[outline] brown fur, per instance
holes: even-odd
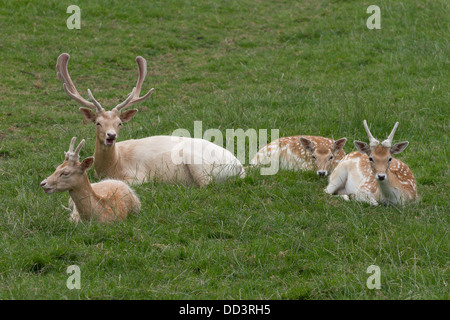
[[[363,201],[376,205],[381,202],[388,204],[403,204],[417,200],[417,190],[415,178],[408,166],[401,161],[392,157],[392,155],[402,152],[409,143],[405,142],[398,143],[392,146],[392,139],[399,122],[397,122],[388,138],[380,144],[371,134],[366,122],[363,122],[369,137],[370,145],[359,141],[355,141],[355,145],[359,151],[353,152],[346,156],[339,164],[330,176],[329,183],[325,191],[330,194],[349,195],[353,195],[357,201]]]
[[[126,183],[116,180],[104,180],[98,183],[90,184],[86,171],[90,168],[93,162],[93,157],[84,159],[81,163],[77,160],[79,157],[78,153],[85,140],[82,141],[75,152],[73,152],[73,146],[75,139],[74,137],[64,162],[56,168],[55,172],[41,183],[41,187],[48,193],[68,191],[70,195],[69,206],[71,213],[71,220],[77,222],[81,220],[95,220],[102,223],[120,220],[125,220],[128,214],[140,212],[140,204],[139,200],[133,191]]]
[[[259,150],[250,163],[256,165],[264,164],[272,155],[278,155],[279,159],[279,166],[281,169],[296,170],[311,170],[331,172],[340,160],[345,156],[345,152],[342,148],[346,141],[340,143],[340,147],[336,150],[333,149],[335,145],[336,141],[329,138],[314,136],[293,136],[289,137],[283,137],[273,141]],[[301,138],[310,141],[309,148],[304,146],[301,141]],[[332,155],[333,159],[329,160]]]

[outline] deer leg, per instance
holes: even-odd
[[[69,200],[69,208],[71,212],[70,215],[69,221],[77,223],[81,220],[79,219],[81,219],[77,209],[71,197]]]
[[[204,165],[194,164],[186,164],[186,167],[190,174],[194,183],[201,187],[208,185],[212,180],[212,175],[205,170],[204,169]]]
[[[354,196],[355,200],[361,202],[365,202],[375,206],[379,205],[378,204],[378,202],[373,195],[373,194],[364,190],[358,190],[358,191]]]
[[[335,169],[330,176],[329,180],[329,184],[327,186],[324,190],[326,193],[331,194],[335,194],[337,193],[342,194],[346,194],[345,189],[345,185],[347,181],[348,172],[345,168],[341,168],[343,169],[337,170]]]

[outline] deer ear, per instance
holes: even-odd
[[[314,152],[314,146],[312,142],[308,139],[301,137],[300,136],[300,141],[302,145],[304,148],[312,153]]]
[[[396,144],[390,148],[390,153],[393,154],[398,154],[402,152],[409,144],[409,142],[407,141],[403,142],[401,142]]]
[[[355,140],[354,143],[356,148],[362,153],[369,154],[370,152],[370,148],[368,144],[367,143]]]
[[[81,162],[81,167],[83,171],[85,171],[89,169],[92,165],[94,161],[94,157],[89,157],[85,159]]]
[[[332,147],[332,152],[334,153],[339,152],[345,145],[347,140],[346,138],[342,138],[336,141],[335,141]]]
[[[138,111],[137,109],[130,109],[132,110],[128,110],[122,113],[121,112],[120,119],[123,120],[121,121],[125,123],[131,120],[135,115]]]
[[[88,121],[95,122],[96,116],[96,114],[91,110],[87,108],[81,107],[79,109],[82,114],[83,114],[84,118]]]

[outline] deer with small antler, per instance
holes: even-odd
[[[327,176],[345,155],[343,148],[346,142],[347,138],[342,138],[336,141],[329,138],[318,136],[291,136],[277,139],[268,144],[259,150],[250,162],[251,165],[256,165],[265,164],[275,158],[278,163],[280,169],[291,170],[315,170],[319,176]]]
[[[104,180],[100,182],[92,184],[90,183],[86,172],[92,165],[94,159],[90,156],[79,163],[79,153],[86,140],[82,140],[74,151],[76,137],[72,137],[68,152],[65,152],[65,159],[63,163],[59,165],[53,174],[41,182],[40,185],[47,194],[68,191],[70,195],[69,206],[71,213],[70,221],[79,222],[80,220],[96,220],[102,223],[123,220],[131,213],[137,213],[140,209],[140,201],[130,187],[122,181],[116,180]]]
[[[329,194],[338,194],[348,201],[350,196],[354,197],[356,201],[367,202],[374,205],[381,203],[386,204],[405,204],[413,201],[417,199],[417,192],[416,181],[411,171],[407,165],[401,161],[392,157],[392,155],[399,154],[408,146],[409,142],[405,141],[392,145],[393,138],[399,123],[397,121],[391,132],[387,139],[382,142],[374,138],[369,129],[365,119],[363,123],[369,139],[369,144],[359,141],[353,141],[358,150],[347,155],[339,164],[330,176],[328,185],[324,191]]]
[[[69,55],[65,53],[59,56],[57,62],[57,75],[62,82],[65,92],[73,99],[84,106],[79,108],[85,119],[96,124],[96,142],[94,154],[94,165],[96,176],[100,178],[111,178],[123,180],[129,183],[140,183],[150,180],[157,179],[162,182],[180,183],[190,185],[204,186],[214,180],[218,182],[223,181],[230,177],[236,176],[245,177],[245,172],[244,168],[237,158],[229,151],[207,140],[184,137],[168,136],[155,136],[139,139],[116,142],[121,125],[131,120],[137,114],[137,109],[122,111],[131,106],[148,98],[152,93],[154,89],[150,89],[144,96],[140,97],[140,93],[147,71],[146,60],[138,55],[136,59],[139,73],[136,86],[124,101],[109,111],[106,111],[94,97],[88,88],[88,95],[91,101],[84,99],[78,92],[71,79],[67,68]]]

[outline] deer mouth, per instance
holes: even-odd
[[[114,143],[116,139],[114,138],[107,138],[105,141],[105,145],[110,146],[112,146]]]
[[[54,192],[54,189],[49,187],[43,187],[44,191],[46,194],[50,194]]]

